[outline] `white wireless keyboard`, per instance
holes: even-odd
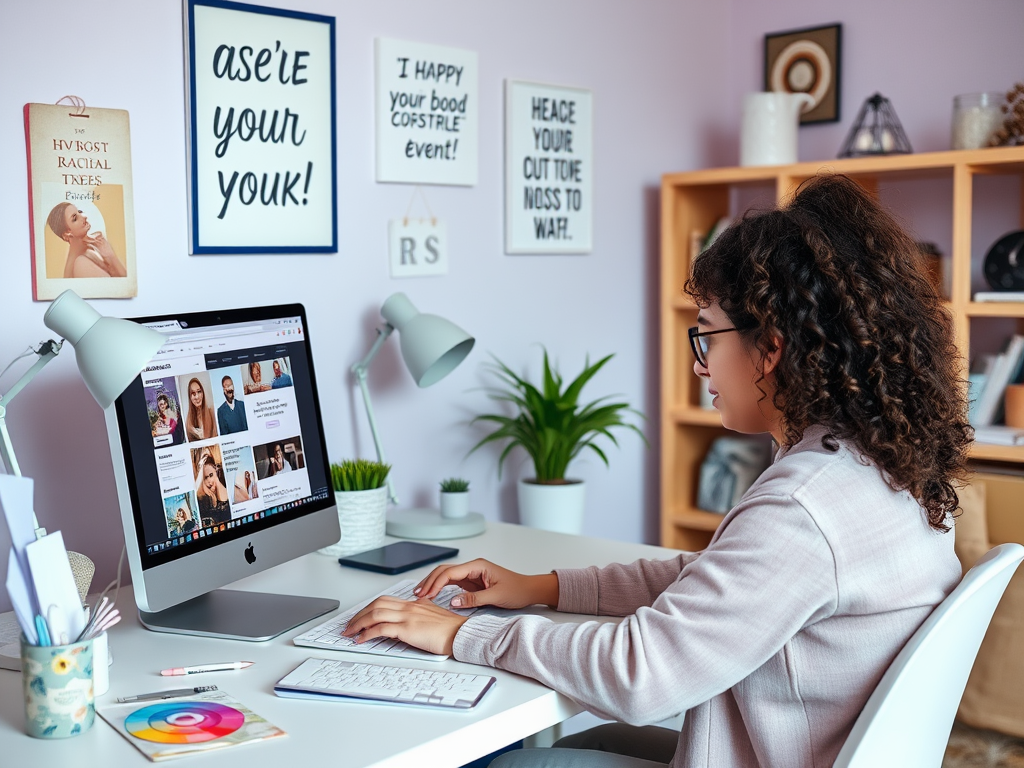
[[[383,637],[360,643],[341,634],[350,619],[360,610],[378,597],[387,595],[403,599],[416,599],[412,591],[418,581],[406,580],[397,583],[367,600],[305,632],[293,639],[295,645],[322,649],[352,651],[411,659],[438,661],[450,658],[446,655],[433,654],[410,646],[398,640]],[[433,600],[435,604],[467,617],[475,612],[477,608],[451,609],[450,604],[451,599],[462,592],[460,588],[450,585],[443,588]]]
[[[469,709],[476,705],[495,681],[493,676],[447,672],[388,665],[310,658],[277,683],[274,689],[277,695],[287,697],[327,699],[332,698],[353,698],[392,703],[412,704],[459,709]]]

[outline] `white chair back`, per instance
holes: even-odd
[[[953,591],[922,624],[891,664],[867,702],[834,764],[838,768],[876,768],[880,766],[900,766],[904,768],[940,768],[958,706],[980,646],[994,612],[1010,579],[1024,557],[1024,545],[1010,543],[996,546],[981,558]]]

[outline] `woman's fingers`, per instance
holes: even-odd
[[[359,644],[381,637],[395,638],[427,651],[442,654],[451,654],[455,636],[466,619],[438,606],[427,600],[406,601],[390,597],[381,597],[362,609],[348,623],[342,635],[355,638]]]
[[[414,590],[414,594],[424,598],[433,598],[447,585],[452,584],[468,591],[474,591],[488,588],[490,581],[490,576],[488,568],[492,564],[480,559],[457,565],[444,565],[436,567]]]

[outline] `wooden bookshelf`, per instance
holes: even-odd
[[[722,516],[696,509],[698,471],[710,444],[716,437],[726,434],[717,412],[700,409],[700,380],[694,375],[686,328],[695,325],[697,307],[681,293],[693,256],[695,233],[707,233],[721,216],[738,216],[750,204],[773,204],[789,199],[801,182],[821,172],[845,173],[885,200],[883,192],[906,185],[906,196],[925,193],[931,206],[931,188],[948,190],[949,208],[932,212],[948,219],[948,307],[953,316],[957,342],[964,356],[964,379],[972,344],[988,332],[985,323],[1001,324],[996,334],[1024,333],[1024,303],[984,303],[972,301],[972,274],[976,290],[985,249],[1001,234],[1024,226],[1024,147],[997,148],[808,162],[785,166],[722,168],[667,174],[662,177],[661,261],[660,294],[662,343],[661,356],[661,545],[683,549],[701,549],[708,543]],[[980,211],[987,213],[989,192],[979,180],[994,175],[1016,177],[1013,187],[1018,198],[1011,217],[993,224],[987,216],[980,222],[972,253],[972,235]],[[971,451],[974,460],[1024,468],[1024,446],[975,445]]]

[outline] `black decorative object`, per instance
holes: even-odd
[[[855,157],[913,153],[912,148],[889,100],[877,92],[864,102],[842,147],[838,157]]]
[[[999,239],[987,252],[984,261],[983,269],[986,280],[995,291],[1024,291],[1024,230],[1009,232]]]

